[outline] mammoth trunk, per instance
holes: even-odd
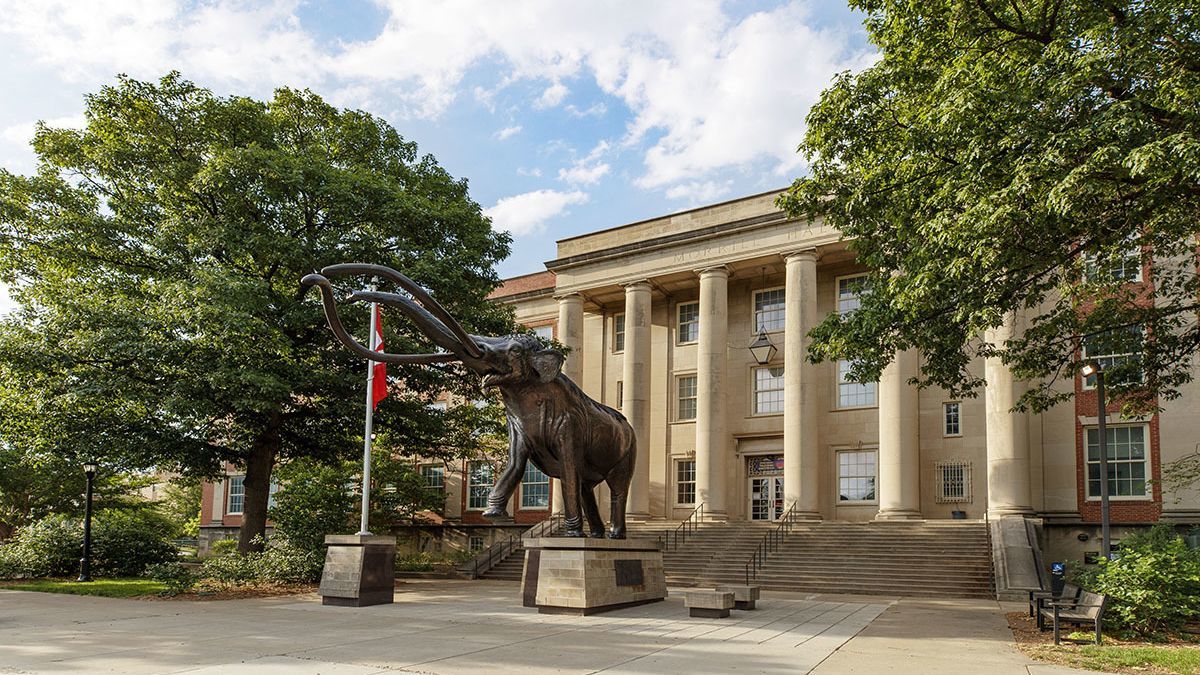
[[[246,469],[244,481],[244,497],[243,516],[239,539],[238,551],[242,553],[262,550],[264,542],[272,472],[279,448],[280,438],[276,416],[272,416],[271,422],[255,442],[246,460]]]

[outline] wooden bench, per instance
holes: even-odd
[[[755,585],[720,585],[715,588],[720,592],[732,592],[734,595],[734,608],[740,610],[754,610],[756,607],[756,602],[760,597],[760,587]]]
[[[1049,606],[1048,602],[1076,602],[1082,589],[1073,583],[1065,583],[1060,593],[1056,595],[1051,590],[1029,591],[1029,616],[1037,617],[1039,628],[1042,628],[1042,619],[1039,610]]]
[[[729,616],[734,604],[734,592],[707,590],[687,590],[685,594],[685,605],[690,611],[690,616],[706,618],[724,618]]]
[[[1091,624],[1094,628],[1096,645],[1101,643],[1101,628],[1102,620],[1107,601],[1107,596],[1082,590],[1077,601],[1047,601],[1048,607],[1042,607],[1039,611],[1039,627],[1045,630],[1045,622],[1048,618],[1052,622],[1054,633],[1054,641],[1056,645],[1061,644],[1060,633],[1060,624],[1068,624],[1081,625]]]

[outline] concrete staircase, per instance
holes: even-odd
[[[910,596],[992,598],[991,556],[986,526],[979,522],[947,521],[860,523],[833,522],[799,523],[786,535],[780,548],[769,555],[753,581],[766,589],[814,593],[849,593]],[[670,547],[663,553],[668,585],[709,587],[723,583],[745,583],[746,564],[762,539],[777,526],[773,523],[703,523],[677,547]],[[520,581],[525,553],[520,547],[482,577]],[[679,523],[660,521],[630,525],[629,537],[654,539],[675,529]]]

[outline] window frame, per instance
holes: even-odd
[[[674,479],[675,483],[674,498],[674,506],[679,507],[695,507],[697,496],[696,473],[696,461],[694,457],[682,457],[674,459]],[[681,488],[687,485],[691,485],[692,502],[687,502],[680,501],[681,492]],[[690,463],[691,467],[691,480],[682,480],[680,471],[681,465]]]
[[[612,319],[611,336],[612,340],[611,351],[614,354],[620,354],[624,352],[625,346],[625,312],[613,314]],[[618,334],[620,337],[620,346],[618,349]]]
[[[841,284],[843,280],[862,278],[869,278],[869,273],[859,273],[836,276],[834,282],[834,306],[839,316],[847,316],[857,310],[857,307],[850,310],[843,311],[842,306]],[[854,299],[857,300],[861,297],[861,292],[854,294]]]
[[[854,382],[844,380],[842,369],[843,362],[848,365],[852,362],[848,359],[838,359],[835,364],[835,410],[857,410],[874,408],[878,407],[878,382]],[[843,385],[854,385],[864,387],[870,386],[871,396],[871,403],[843,405],[842,390]]]
[[[935,503],[967,504],[973,502],[973,467],[971,461],[958,459],[950,459],[948,460],[940,460],[935,462]],[[946,471],[950,469],[958,469],[962,471],[962,495],[946,495],[946,482]]]
[[[445,491],[445,465],[437,463],[422,463],[418,465],[418,472],[426,481],[426,488],[432,490]],[[426,475],[425,470],[430,469],[439,470],[440,485],[434,485],[430,484],[430,476]]]
[[[1143,495],[1119,495],[1110,490],[1109,501],[1153,501],[1154,497],[1152,468],[1151,433],[1149,422],[1135,422],[1120,424],[1106,425],[1106,440],[1111,439],[1113,430],[1120,428],[1142,428],[1143,458],[1139,460],[1108,459],[1108,463],[1111,468],[1115,463],[1133,464],[1139,461],[1143,464]],[[1089,431],[1096,431],[1098,440],[1098,424],[1089,424],[1082,427],[1083,463],[1083,477],[1085,501],[1092,502],[1101,502],[1101,495],[1091,495],[1090,465],[1100,466],[1099,458],[1094,462],[1089,459]]]
[[[783,364],[770,364],[761,366],[755,365],[750,369],[751,417],[759,417],[783,415],[785,406],[784,399],[779,398],[779,411],[759,411],[759,393],[779,391],[782,397],[786,387],[786,376]],[[757,375],[759,370],[777,370],[781,371],[780,375],[776,376],[772,374],[770,378],[779,380],[779,387],[760,391],[758,387],[759,381]]]
[[[550,323],[527,327],[533,334],[541,339],[550,340],[554,340],[555,326],[551,323]],[[542,331],[545,330],[549,330],[549,335],[545,336],[538,333],[538,331]]]
[[[227,476],[227,483],[225,493],[225,515],[244,515],[245,492],[245,488],[244,484],[245,474],[232,474]],[[233,511],[232,502],[234,496],[241,498],[241,507]],[[237,483],[241,489],[239,493],[235,495],[233,489],[235,483],[235,479],[238,479]]]
[[[1094,253],[1087,253],[1084,257],[1084,280],[1089,283],[1117,283],[1121,284],[1140,283],[1144,281],[1145,256],[1146,252],[1134,236],[1133,240],[1120,261],[1120,267],[1122,274],[1120,278],[1110,274],[1113,270],[1113,265],[1104,271],[1106,278],[1100,278],[1101,272],[1098,255]],[[1136,257],[1136,274],[1131,278],[1126,278],[1128,267],[1127,263]]]
[[[676,344],[680,346],[698,344],[699,337],[700,317],[700,305],[699,301],[689,301],[677,304],[676,309]],[[693,306],[697,309],[693,320],[687,322],[687,325],[694,325],[695,336],[692,340],[683,340],[683,330],[685,323],[682,316],[684,308]]]
[[[1118,353],[1110,353],[1094,355],[1088,353],[1087,338],[1080,340],[1080,353],[1081,361],[1088,362],[1100,362],[1105,372],[1111,367],[1136,359],[1140,364],[1142,352],[1138,351]],[[1086,376],[1080,374],[1082,390],[1089,391],[1096,389],[1096,375]],[[1144,326],[1140,325],[1128,326],[1098,333],[1090,337],[1095,337],[1111,331],[1135,328],[1139,334],[1143,343],[1146,338]],[[1133,383],[1145,382],[1145,371],[1139,368],[1137,379]],[[1106,380],[1106,386],[1117,383]]]
[[[877,446],[871,447],[864,446],[862,447],[843,447],[834,449],[834,486],[835,506],[852,506],[875,505],[879,504],[879,451]],[[843,478],[852,479],[867,478],[867,476],[858,474],[843,476],[841,458],[842,454],[868,454],[873,456],[873,473],[871,477],[874,497],[870,499],[842,499],[841,487]]]
[[[963,436],[962,425],[962,401],[945,401],[942,405],[942,435],[946,438],[955,438]],[[950,422],[950,406],[955,406],[954,419],[954,424],[957,431],[949,432]]]
[[[519,484],[519,496],[517,504],[517,508],[524,510],[542,511],[550,509],[552,500],[551,478],[531,463],[533,462],[528,462]],[[545,491],[546,503],[544,506],[536,505],[528,505],[525,503],[526,497],[526,489],[527,485],[545,485],[546,493]],[[545,479],[544,481],[532,482],[527,481],[530,469],[538,471]]]
[[[484,502],[482,506],[472,506],[473,490],[477,486],[474,480],[474,476],[473,465],[479,464],[489,466],[491,481],[487,486],[489,494],[496,481],[496,466],[491,460],[470,460],[467,465],[465,499],[465,510],[470,511],[482,511],[488,508],[486,494],[483,498]]]
[[[783,291],[783,304],[781,324],[778,328],[765,328],[767,333],[776,333],[783,332],[786,327],[786,286],[781,285],[779,286],[768,287],[751,290],[751,295],[750,304],[752,323],[751,330],[751,335],[756,335],[760,330],[761,324],[758,319],[757,298],[761,294],[777,291]]]
[[[692,423],[696,421],[698,414],[698,375],[695,373],[682,373],[675,376],[675,410],[674,421],[680,423]],[[693,382],[692,395],[686,398],[692,401],[692,417],[684,417],[682,413],[683,409],[683,402],[685,398],[681,389],[682,384],[685,379],[691,379]]]

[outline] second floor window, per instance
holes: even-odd
[[[779,367],[754,368],[754,414],[763,414],[781,413],[784,409],[784,368]]]
[[[550,502],[550,480],[548,476],[530,462],[526,464],[526,468],[521,483],[521,508],[542,509],[549,508]]]
[[[623,352],[625,345],[625,314],[616,314],[613,318],[613,352]]]
[[[1129,326],[1115,329],[1089,336],[1083,340],[1083,359],[1099,364],[1105,372],[1106,384],[1122,384],[1142,381],[1142,374],[1140,368],[1143,333],[1141,326]],[[1096,377],[1092,375],[1085,378],[1084,388],[1094,388]]]
[[[542,326],[539,326],[532,329],[533,333],[539,338],[545,340],[551,340],[554,336],[554,327],[551,325],[546,325]]]
[[[943,404],[944,412],[944,436],[961,436],[961,406],[960,402],[948,402]]]
[[[421,465],[419,469],[420,473],[426,482],[426,486],[431,489],[441,490],[444,489],[444,467],[440,465],[428,464]]]
[[[876,383],[860,383],[850,379],[851,362],[847,360],[838,360],[838,408],[866,407],[876,405]]]
[[[783,330],[785,326],[785,289],[774,289],[754,292],[755,324],[753,328],[755,332],[761,329],[769,331]]]
[[[842,277],[837,280],[837,302],[838,314],[847,315],[855,311],[861,306],[860,295],[867,279],[866,274],[847,277]]]
[[[695,342],[698,340],[699,317],[699,302],[680,304],[678,307],[678,343],[683,344]]]
[[[696,419],[697,407],[697,375],[686,375],[678,378],[677,383],[678,400],[677,401],[677,419],[681,421],[692,420]]]
[[[229,476],[229,488],[226,513],[231,514],[239,514],[243,513],[245,496],[244,475]]]
[[[1107,427],[1106,432],[1108,483],[1109,496],[1119,498],[1148,497],[1147,482],[1148,474],[1147,425]],[[1086,429],[1087,459],[1087,498],[1099,498],[1101,493],[1100,450],[1098,428],[1090,427]]]
[[[488,496],[494,483],[494,465],[488,461],[471,461],[468,466],[468,494],[467,509],[483,509],[488,507]]]

